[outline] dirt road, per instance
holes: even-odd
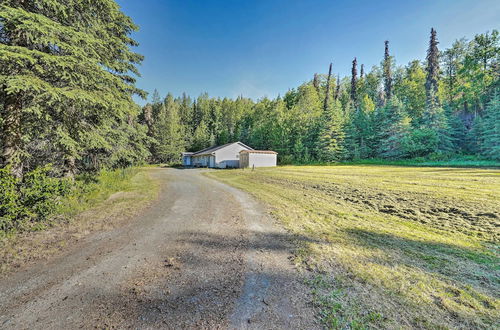
[[[289,260],[291,248],[290,237],[267,215],[262,207],[245,193],[205,177],[197,170],[157,169],[151,174],[162,183],[163,187],[158,201],[138,218],[117,229],[88,236],[84,241],[70,248],[65,254],[3,278],[0,283],[0,329],[136,328],[315,328],[312,310],[307,305],[307,291]]]

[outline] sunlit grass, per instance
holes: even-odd
[[[325,299],[332,293],[330,289],[320,289],[323,295],[314,299],[321,301],[333,301],[331,306],[318,306],[324,324],[336,328],[384,324],[384,327],[477,327],[486,328],[496,326],[499,318],[499,263],[498,250],[500,215],[500,170],[490,170],[353,165],[326,167],[313,166],[283,167],[270,169],[219,171],[207,174],[248,191],[267,203],[273,213],[291,232],[309,237],[313,243],[302,243],[296,254],[296,263],[326,273],[325,280],[340,293],[333,299]],[[338,304],[342,305],[337,314],[328,312]],[[353,311],[354,306],[364,306],[359,310]],[[377,315],[373,321],[370,315]]]

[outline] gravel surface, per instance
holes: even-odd
[[[292,249],[291,237],[270,218],[263,207],[247,194],[203,176],[200,170],[158,169],[151,174],[161,182],[163,187],[158,201],[141,215],[116,229],[91,235],[74,246],[68,248],[65,254],[8,275],[0,280],[0,329],[143,328],[239,328],[263,329],[278,328],[316,328],[312,310],[308,303],[308,290],[302,283],[301,278],[289,261]]]

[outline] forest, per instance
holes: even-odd
[[[458,39],[449,49],[439,50],[436,30],[431,29],[426,60],[415,60],[403,66],[397,66],[390,52],[389,41],[385,41],[385,50],[381,46],[381,64],[368,70],[354,57],[350,77],[333,76],[331,63],[327,74],[314,74],[312,79],[274,99],[264,98],[254,101],[242,96],[235,99],[223,98],[211,98],[205,93],[194,99],[184,94],[176,98],[170,94],[163,98],[155,91],[150,102],[142,110],[138,123],[147,126],[147,135],[151,138],[149,148],[152,162],[176,162],[183,150],[195,151],[213,145],[217,145],[239,140],[257,149],[271,149],[278,152],[280,164],[319,162],[323,163],[374,158],[393,160],[418,157],[444,159],[459,155],[472,155],[479,158],[500,160],[500,122],[499,93],[500,51],[499,34],[496,30],[476,35],[473,40]]]
[[[0,167],[0,229],[11,229],[19,219],[36,219],[50,213],[53,203],[81,183],[85,184],[102,171],[150,163],[178,163],[181,152],[239,140],[257,149],[271,149],[278,152],[280,164],[321,162],[325,163],[374,158],[392,160],[418,157],[440,159],[461,155],[500,161],[500,53],[499,32],[495,30],[476,35],[472,40],[458,39],[449,49],[440,49],[437,32],[431,29],[426,57],[400,66],[391,54],[389,41],[381,42],[381,64],[368,70],[361,62],[362,54],[353,54],[352,75],[345,77],[334,76],[332,63],[326,73],[311,74],[311,80],[273,99],[265,98],[254,100],[242,96],[235,99],[210,97],[206,93],[192,99],[189,95],[161,97],[157,91],[143,108],[134,101],[133,96],[147,97],[147,93],[136,87],[138,68],[144,57],[133,50],[138,44],[131,36],[138,28],[113,0],[93,2],[71,1],[67,4],[51,0],[30,1],[6,0],[0,6],[0,148],[2,152]]]

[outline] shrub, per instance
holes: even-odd
[[[0,230],[7,231],[16,228],[29,221],[34,222],[40,222],[46,220],[49,216],[55,212],[58,203],[61,197],[69,193],[71,189],[71,182],[65,179],[49,177],[50,166],[38,168],[25,174],[23,178],[19,179],[12,175],[9,168],[0,169],[0,186],[3,192],[0,196]]]
[[[439,142],[439,138],[437,134],[434,130],[428,129],[415,129],[408,135],[403,138],[402,143],[403,149],[405,153],[409,158],[420,157],[424,157],[437,150]]]

